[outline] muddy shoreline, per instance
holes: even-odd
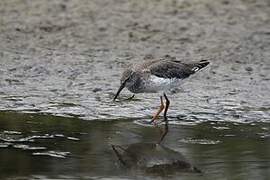
[[[120,72],[130,63],[141,61],[145,56],[150,55],[158,58],[168,54],[184,61],[208,59],[212,62],[208,70],[191,78],[181,88],[181,93],[170,95],[177,100],[170,114],[175,117],[185,114],[193,116],[193,112],[201,114],[205,111],[210,114],[214,112],[238,116],[249,121],[257,120],[256,114],[259,110],[263,121],[269,118],[269,109],[260,111],[263,107],[269,108],[270,102],[264,97],[269,96],[270,42],[270,17],[268,1],[213,1],[209,0],[205,1],[132,1],[128,2],[118,1],[57,1],[53,2],[35,1],[4,1],[0,3],[0,96],[1,103],[0,110],[9,110],[38,112],[66,116],[80,116],[83,120],[140,117],[147,118],[152,112],[158,99],[155,94],[151,95],[138,95],[138,101],[124,104],[112,104],[111,99],[119,85]],[[236,114],[230,114],[230,107],[237,109]],[[221,118],[212,114],[212,120]],[[208,106],[212,106],[213,110],[204,110]]]

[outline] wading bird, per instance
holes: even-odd
[[[123,88],[127,87],[126,88],[133,93],[158,93],[162,92],[162,95],[160,97],[160,105],[158,111],[154,115],[150,123],[153,123],[158,117],[160,113],[164,110],[165,131],[159,141],[159,144],[163,139],[168,131],[167,113],[170,103],[170,102],[166,94],[167,91],[171,89],[179,86],[183,80],[187,78],[201,69],[207,66],[210,63],[206,60],[202,60],[198,62],[186,63],[180,61],[170,56],[165,56],[167,57],[157,60],[150,60],[140,64],[136,64],[125,70],[122,75],[120,82],[120,86],[114,98],[114,101],[118,97]],[[164,97],[166,101],[164,106],[163,97]]]

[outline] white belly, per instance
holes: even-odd
[[[162,78],[152,75],[145,83],[145,92],[153,92],[166,91],[173,88],[177,87],[181,84],[182,80],[181,79],[173,78]]]

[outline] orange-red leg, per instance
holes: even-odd
[[[164,96],[166,100],[166,106],[164,112],[164,117],[165,125],[163,133],[159,141],[158,142],[159,145],[163,140],[167,134],[169,130],[168,125],[167,113],[170,103],[169,99],[168,99],[166,94],[164,92]]]
[[[150,123],[152,123],[158,118],[160,113],[164,110],[165,106],[164,105],[162,96],[160,96],[160,106],[158,110],[154,115]]]

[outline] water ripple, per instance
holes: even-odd
[[[182,139],[178,141],[180,142],[190,144],[195,144],[210,145],[214,145],[222,142],[218,140],[201,139],[196,139],[188,138],[186,139]]]
[[[13,147],[17,149],[28,150],[44,150],[48,148],[45,147],[39,147],[31,146],[23,144],[14,144]]]
[[[11,130],[5,130],[1,132],[0,133],[0,148],[10,148],[19,149],[25,151],[35,151],[31,154],[37,156],[46,156],[60,158],[65,158],[72,153],[69,152],[55,151],[52,150],[46,151],[43,150],[50,149],[53,147],[50,147],[50,143],[45,143],[47,142],[43,140],[54,141],[59,141],[60,139],[64,139],[74,141],[80,141],[80,139],[76,137],[71,136],[67,136],[63,134],[46,134],[46,133],[42,135],[41,132],[37,131],[31,131],[32,135],[29,135],[25,136],[23,132]],[[43,144],[46,146],[35,146],[35,144]]]
[[[65,158],[71,153],[69,152],[52,151],[47,151],[45,152],[39,152],[31,153],[35,156],[46,156],[58,158]]]

